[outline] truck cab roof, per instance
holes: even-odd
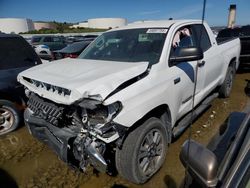
[[[171,25],[175,24],[179,25],[187,23],[187,24],[194,23],[200,23],[203,21],[199,20],[151,20],[147,21],[140,21],[128,24],[128,25],[118,28],[110,30],[110,31],[119,30],[129,29],[144,28],[169,28]]]

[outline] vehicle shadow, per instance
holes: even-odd
[[[173,178],[169,175],[166,175],[164,178],[164,182],[167,188],[177,188],[177,185]]]
[[[128,187],[120,184],[115,184],[110,188],[126,188]]]
[[[247,82],[246,86],[244,90],[246,95],[250,97],[250,80],[246,79],[245,81]]]
[[[7,172],[2,169],[0,169],[0,183],[1,187],[10,188],[18,188],[18,186],[16,182]]]

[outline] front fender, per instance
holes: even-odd
[[[111,97],[104,101],[105,104],[110,104],[114,102],[119,101],[122,103],[123,107],[121,111],[113,120],[118,123],[127,127],[130,127],[149,112],[159,106],[164,104],[168,105],[171,113],[172,126],[176,119],[176,115],[178,112],[177,104],[176,106],[175,102],[178,101],[178,96],[170,88],[173,87],[172,82],[169,82],[164,79],[160,79],[158,74],[157,78],[152,78],[150,75],[122,90]]]

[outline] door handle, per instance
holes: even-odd
[[[179,76],[178,78],[174,79],[174,84],[176,84],[180,82],[181,80]]]
[[[198,67],[200,67],[204,66],[206,62],[204,60],[202,61],[198,61]]]

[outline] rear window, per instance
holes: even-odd
[[[59,51],[63,53],[74,53],[81,52],[88,46],[90,42],[76,42],[72,44],[67,46],[64,48],[60,50]]]
[[[226,38],[239,37],[241,30],[240,28],[236,28],[234,29],[224,29],[219,32],[217,37],[220,38]]]
[[[221,38],[227,38],[231,37],[231,31],[229,30],[221,30],[218,34],[218,36],[216,37]]]
[[[38,57],[32,48],[24,39],[17,37],[2,37],[4,38],[0,38],[0,70],[5,69],[7,69],[25,67],[33,66],[39,63],[40,63],[40,61]]]

